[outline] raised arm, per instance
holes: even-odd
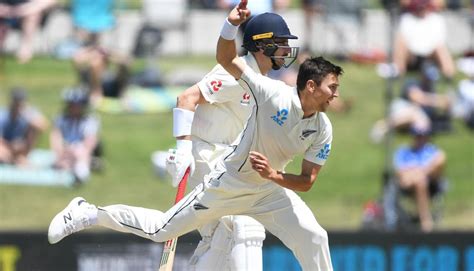
[[[248,18],[250,14],[250,10],[247,9],[247,0],[241,0],[238,6],[237,6],[229,13],[228,17],[225,22],[221,32],[218,42],[216,52],[216,59],[218,63],[222,65],[224,69],[236,79],[240,79],[241,76],[245,68],[245,63],[238,58],[236,47],[235,40],[238,30],[238,26],[242,23]]]

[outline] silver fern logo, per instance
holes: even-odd
[[[303,130],[301,136],[300,134],[300,139],[303,140],[304,140],[310,136],[312,134],[317,132],[317,130],[307,129],[305,130]]]

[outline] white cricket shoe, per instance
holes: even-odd
[[[65,237],[71,234],[92,226],[90,219],[88,214],[94,212],[97,208],[93,205],[88,203],[84,198],[80,197],[76,197],[69,203],[67,207],[56,215],[51,222],[48,231],[48,240],[51,245],[57,243]]]

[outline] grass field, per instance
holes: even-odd
[[[171,148],[174,143],[171,133],[171,113],[148,115],[100,115],[102,122],[102,137],[105,143],[106,169],[103,173],[94,175],[90,182],[78,188],[17,186],[13,185],[0,185],[0,230],[45,230],[51,218],[76,195],[81,195],[93,203],[101,205],[121,203],[165,210],[174,199],[174,190],[167,181],[154,177],[149,157],[153,150]],[[310,192],[300,194],[314,212],[321,225],[328,229],[357,229],[360,225],[363,206],[367,201],[377,199],[380,195],[382,171],[386,154],[383,145],[374,145],[369,141],[368,133],[375,120],[383,116],[384,108],[383,95],[385,87],[384,82],[375,75],[373,67],[340,62],[346,72],[342,79],[341,96],[353,98],[354,104],[352,111],[346,114],[329,113],[334,129],[334,140],[331,155],[316,184]],[[447,174],[450,180],[450,187],[445,200],[444,216],[440,229],[474,229],[474,140],[472,134],[457,120],[452,134],[439,136],[434,139],[448,154]],[[30,101],[52,118],[61,110],[60,93],[64,87],[74,84],[76,79],[70,63],[41,57],[26,65],[18,65],[13,58],[6,58],[0,64],[0,105],[5,106],[10,86],[23,85],[29,90]],[[207,69],[214,65],[213,57],[161,57],[158,61],[163,73],[171,72],[184,63]],[[302,159],[297,157],[286,171],[296,172]],[[48,147],[48,135],[43,135],[39,147]],[[395,143],[409,142],[407,136],[397,135]]]

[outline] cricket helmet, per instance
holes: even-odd
[[[250,19],[245,28],[242,46],[250,52],[256,52],[261,49],[264,50],[264,54],[272,59],[273,62],[275,58],[284,58],[286,63],[282,66],[288,67],[293,63],[297,56],[299,48],[297,47],[284,46],[276,44],[274,39],[298,39],[298,37],[291,34],[287,25],[283,18],[279,14],[265,12],[267,13],[260,14]],[[290,48],[290,53],[286,56],[276,56],[274,55],[278,48],[282,48],[283,47]],[[278,70],[278,66],[273,68]]]

